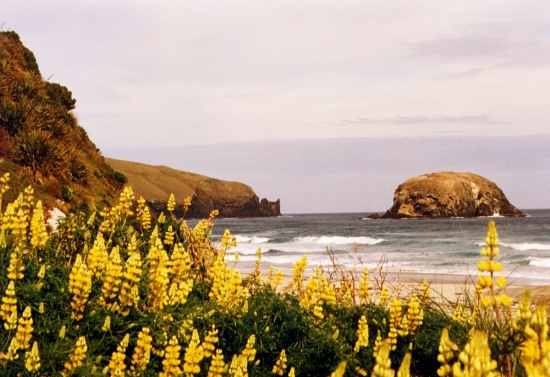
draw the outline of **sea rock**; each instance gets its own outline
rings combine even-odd
[[[509,202],[502,190],[493,182],[476,174],[470,173],[446,172],[438,172],[436,173],[426,174],[411,178],[398,186],[394,194],[393,206],[382,216],[386,218],[427,218],[460,217],[496,216],[522,217],[526,216]]]

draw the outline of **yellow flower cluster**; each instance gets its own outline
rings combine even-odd
[[[87,346],[86,339],[83,335],[77,339],[75,347],[70,355],[68,361],[64,365],[64,369],[61,374],[64,377],[71,376],[73,371],[81,366],[86,358],[86,354],[88,349]]]
[[[113,311],[118,311],[119,305],[117,300],[119,293],[122,280],[122,274],[123,270],[119,247],[115,246],[110,253],[104,276],[101,292],[100,304],[105,307]]]
[[[83,313],[91,291],[92,285],[92,272],[88,270],[79,253],[77,256],[70,273],[69,278],[69,291],[72,295],[71,304],[72,311],[71,316],[74,320],[78,321],[83,318]]]
[[[213,264],[209,272],[209,276],[212,282],[212,286],[209,295],[209,297],[219,304],[220,307],[228,311],[236,313],[239,312],[246,313],[248,309],[248,304],[249,290],[243,284],[240,272],[227,266],[222,256],[219,256]]]
[[[539,307],[531,317],[525,329],[525,333],[527,338],[522,345],[521,354],[521,360],[528,377],[543,377],[550,376],[550,344],[548,320],[547,312],[545,307]]]
[[[170,213],[174,212],[174,211],[176,207],[176,202],[175,197],[173,193],[172,192],[169,196],[166,207],[167,211]]]
[[[204,352],[203,348],[200,343],[200,339],[198,333],[196,329],[194,329],[188,346],[185,352],[184,359],[183,371],[186,376],[191,376],[199,374],[201,370],[200,363],[204,357]]]
[[[495,222],[490,220],[487,229],[487,233],[485,243],[481,250],[481,255],[485,258],[478,262],[478,269],[481,274],[478,279],[477,288],[481,295],[481,303],[486,307],[492,307],[497,311],[497,306],[501,305],[507,307],[512,306],[512,298],[504,293],[497,293],[497,288],[501,289],[506,286],[506,279],[502,277],[495,279],[495,273],[502,270],[502,264],[496,260],[500,254],[499,239]]]
[[[92,247],[89,251],[86,260],[87,266],[96,278],[101,278],[108,264],[109,256],[105,242],[105,240],[101,232],[97,234],[97,235]]]
[[[300,301],[301,305],[306,309],[311,311],[314,317],[319,320],[324,320],[323,304],[334,304],[336,301],[336,296],[334,286],[330,281],[326,274],[318,267],[316,267],[313,272],[312,276],[308,280],[305,288],[303,291]]]
[[[152,243],[146,258],[148,265],[148,303],[150,310],[162,310],[168,302],[169,274],[169,258],[159,238],[157,237],[153,237]]]
[[[369,343],[369,331],[368,322],[366,316],[362,315],[359,320],[358,324],[358,328],[356,333],[357,339],[354,348],[354,352],[359,352],[361,348],[368,347]]]
[[[48,240],[48,235],[45,222],[43,206],[41,201],[38,201],[35,206],[31,220],[31,244],[34,249],[41,249],[45,247]]]
[[[9,263],[7,270],[7,276],[9,280],[17,281],[23,279],[24,275],[23,273],[25,269],[22,258],[17,248],[11,253]]]
[[[368,268],[364,268],[361,274],[359,282],[359,292],[358,292],[361,305],[362,304],[368,304],[369,302],[369,277]]]
[[[488,343],[487,333],[477,330],[473,330],[471,334],[468,342],[458,356],[458,360],[453,365],[452,369],[453,377],[475,377],[479,376],[490,377],[495,377],[500,376],[496,369],[497,369],[497,363],[491,357],[491,352]]]
[[[164,354],[164,358],[162,362],[163,367],[162,371],[159,375],[159,377],[177,377],[182,374],[180,358],[181,346],[180,346],[176,336],[173,336],[168,343],[165,350]]]
[[[308,260],[306,256],[302,256],[293,266],[292,277],[288,290],[288,291],[293,293],[297,295],[297,296],[301,296],[303,289],[304,274],[308,264]]]
[[[401,302],[399,298],[394,298],[390,304],[389,313],[389,332],[388,334],[389,342],[391,346],[391,350],[395,350],[397,343],[397,339],[399,332],[402,316],[402,307]]]
[[[26,353],[25,360],[25,367],[27,371],[31,373],[35,373],[38,372],[41,366],[40,357],[38,346],[38,343],[35,341],[33,344],[32,349]]]
[[[131,359],[130,375],[134,376],[138,376],[144,372],[149,364],[151,352],[152,344],[152,338],[150,334],[150,328],[145,327],[139,332],[136,345],[133,353]]]
[[[112,355],[107,367],[108,372],[111,377],[124,377],[126,374],[126,365],[125,361],[126,355],[126,350],[128,346],[129,342],[129,334],[126,334],[118,345],[116,351]]]
[[[216,349],[215,355],[212,358],[211,364],[210,365],[208,371],[207,377],[220,377],[224,376],[225,373],[227,368],[226,363],[225,364],[223,353],[221,349]]]
[[[10,280],[7,287],[4,295],[2,298],[2,302],[0,308],[0,316],[4,323],[4,328],[7,330],[12,330],[16,328],[17,322],[17,298],[15,290],[15,284],[14,280]]]
[[[452,364],[456,357],[456,354],[458,350],[458,346],[453,342],[451,340],[448,333],[448,329],[444,328],[442,332],[439,345],[438,352],[437,360],[441,365],[437,371],[438,376],[441,377],[452,376]]]
[[[279,376],[284,376],[285,373],[287,368],[287,362],[286,351],[283,349],[279,355],[279,356],[275,364],[272,369],[272,373]]]
[[[137,307],[140,298],[139,293],[139,285],[142,273],[142,264],[141,255],[137,249],[129,246],[128,251],[129,255],[126,261],[120,291],[120,298],[119,296],[120,305],[119,312],[124,316],[128,316],[131,307]],[[130,245],[134,244],[137,242],[134,237],[130,243]]]
[[[219,340],[218,333],[218,329],[214,326],[216,325],[212,325],[211,329],[208,331],[207,336],[206,336],[202,345],[203,350],[204,354],[204,358],[209,358],[213,356],[216,350],[216,346],[217,346]]]

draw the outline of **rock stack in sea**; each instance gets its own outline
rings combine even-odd
[[[479,175],[471,173],[445,172],[437,172],[410,178],[398,186],[394,194],[393,206],[380,217],[387,218],[428,218],[495,216],[521,217],[525,216],[521,211],[511,204],[501,189],[493,182]]]

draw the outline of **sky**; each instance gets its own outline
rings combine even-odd
[[[81,124],[105,154],[191,170],[251,184],[261,196],[281,197],[284,212],[308,212],[381,210],[390,206],[394,186],[409,176],[429,171],[458,169],[480,172],[496,181],[519,207],[550,207],[550,168],[539,164],[549,159],[543,141],[550,140],[550,1],[530,0],[438,1],[309,0],[271,1],[243,0],[131,1],[3,0],[0,24],[4,30],[15,29],[37,57],[43,76],[70,87],[78,101],[76,112]],[[512,178],[510,169],[501,162],[517,159],[513,164],[522,180]],[[509,148],[496,148],[490,153],[481,153],[494,143],[505,143]],[[394,147],[406,148],[407,159]],[[459,150],[467,143],[468,154]]]

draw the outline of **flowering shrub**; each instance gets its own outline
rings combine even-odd
[[[144,199],[136,199],[131,187],[124,188],[116,204],[97,213],[78,213],[68,216],[55,233],[49,233],[45,225],[44,209],[31,188],[25,190],[12,202],[3,202],[2,198],[9,189],[9,175],[0,177],[0,375],[173,376],[443,376],[550,376],[550,344],[546,308],[533,309],[526,297],[514,308],[512,299],[503,292],[506,282],[496,274],[502,267],[498,261],[498,236],[494,224],[490,223],[479,267],[480,275],[470,301],[443,306],[432,304],[426,283],[404,296],[385,288],[371,286],[368,271],[362,271],[356,282],[353,274],[341,274],[342,279],[335,281],[330,273],[319,268],[307,274],[307,258],[296,262],[292,276],[285,278],[271,267],[264,275],[259,254],[256,268],[248,277],[226,262],[228,251],[235,246],[235,238],[227,230],[219,244],[212,243],[210,236],[215,223],[216,213],[192,226],[175,216],[176,197],[169,197],[166,212],[153,219]],[[182,207],[190,207],[187,198]]]

